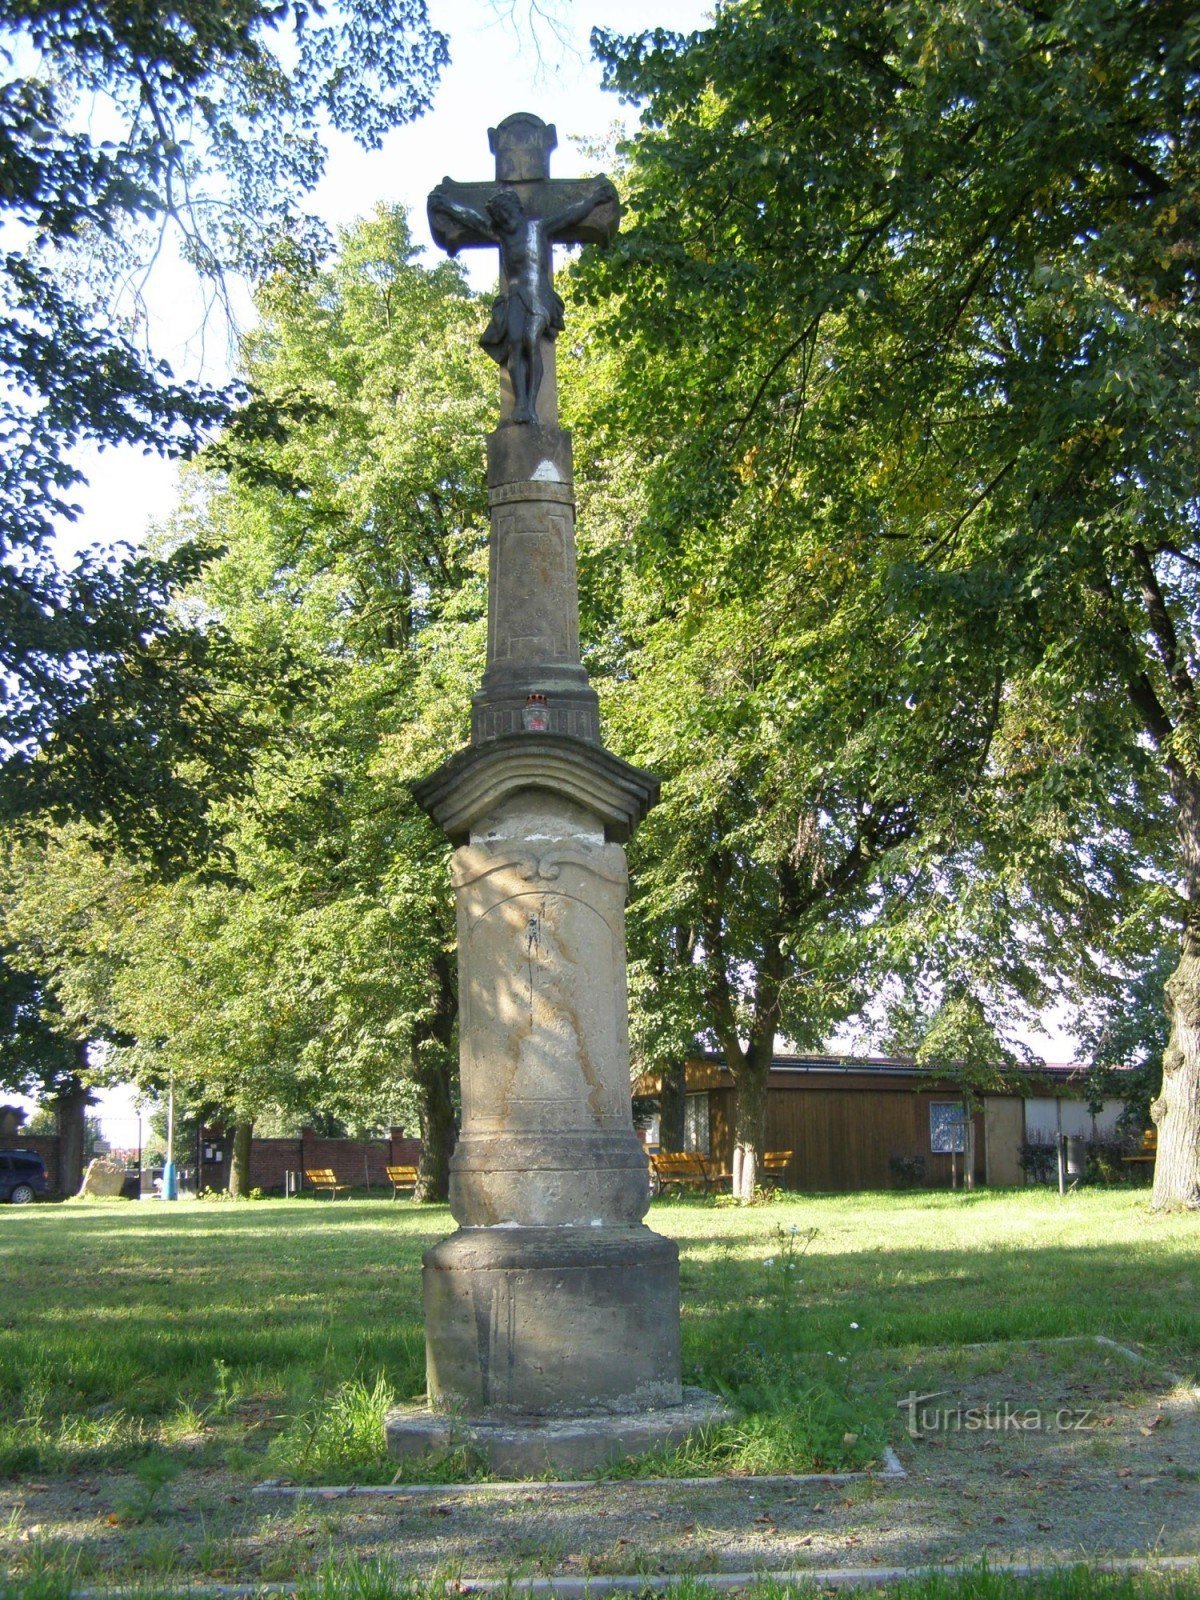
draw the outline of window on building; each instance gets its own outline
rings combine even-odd
[[[966,1149],[966,1117],[961,1102],[931,1102],[929,1107],[930,1119],[930,1145],[932,1154],[963,1154]]]
[[[684,1151],[695,1152],[707,1156],[711,1154],[710,1143],[709,1094],[705,1093],[690,1094],[685,1097],[684,1128]]]

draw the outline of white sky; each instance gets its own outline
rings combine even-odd
[[[691,0],[553,0],[546,8],[558,21],[558,31],[542,21],[532,36],[529,21],[531,0],[514,0],[515,21],[504,16],[507,0],[429,0],[433,24],[450,34],[451,59],[429,115],[389,136],[380,152],[365,153],[345,137],[333,137],[328,170],[313,198],[313,208],[335,228],[371,211],[380,200],[407,206],[417,241],[429,240],[423,207],[428,191],[446,174],[462,180],[491,178],[493,171],[486,130],[514,111],[532,110],[557,127],[558,147],[551,161],[554,175],[569,178],[589,168],[573,142],[606,140],[617,124],[634,127],[637,113],[600,89],[600,68],[592,61],[588,39],[593,25],[629,34],[656,27],[687,31],[704,25],[710,6]],[[177,468],[132,449],[80,455],[89,484],[78,493],[84,516],[61,536],[63,555],[86,546],[138,541],[172,506]],[[218,381],[225,376],[228,342],[223,327],[206,326],[183,272],[164,260],[147,290],[151,343],[182,374]],[[101,1090],[98,1111],[107,1139],[118,1145],[136,1144],[137,1120],[132,1089]],[[1046,1036],[1028,1037],[1033,1047],[1057,1060],[1073,1059],[1073,1044],[1053,1016],[1046,1018]],[[489,252],[464,257],[477,287],[486,290],[496,274]]]

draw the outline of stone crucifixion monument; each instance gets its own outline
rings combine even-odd
[[[432,236],[448,251],[488,245],[499,250],[502,285],[482,344],[501,366],[501,422],[487,441],[491,526],[487,666],[473,706],[471,744],[416,788],[417,799],[456,845],[451,864],[458,922],[462,1131],[451,1163],[450,1200],[458,1231],[425,1254],[423,1272],[429,1404],[399,1409],[387,1419],[388,1446],[398,1458],[465,1443],[504,1475],[586,1471],[614,1458],[675,1440],[720,1413],[710,1396],[680,1389],[678,1249],[642,1224],[649,1200],[646,1160],[631,1120],[624,924],[627,872],[623,843],[657,797],[657,780],[608,753],[600,742],[597,701],[580,661],[570,435],[558,428],[553,341],[564,311],[551,279],[554,242],[608,243],[620,222],[619,200],[609,181],[555,181],[547,175],[555,131],[533,115],[518,113],[490,132],[497,181],[462,185],[447,178],[428,198]]]

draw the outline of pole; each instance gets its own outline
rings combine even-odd
[[[1056,1097],[1056,1142],[1058,1185],[1060,1198],[1065,1196],[1066,1188],[1066,1169],[1064,1137],[1062,1127],[1062,1104],[1061,1097]]]
[[[178,1200],[178,1187],[174,1155],[174,1105],[173,1068],[169,1079],[168,1101],[167,1146],[162,1183],[162,1199],[173,1201]]]

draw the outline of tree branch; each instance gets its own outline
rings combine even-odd
[[[1179,649],[1176,629],[1148,552],[1140,541],[1135,541],[1130,549],[1139,575],[1143,603],[1151,631],[1170,683],[1185,717],[1194,727],[1196,718],[1195,686]]]

